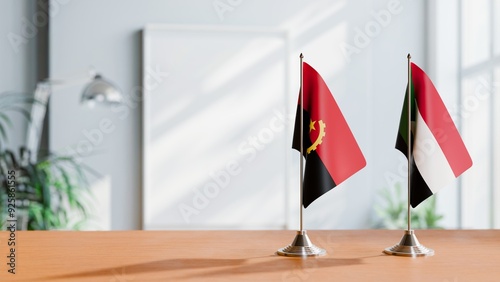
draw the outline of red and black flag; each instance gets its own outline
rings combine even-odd
[[[311,66],[303,62],[303,97],[304,105],[300,105],[300,96],[296,117],[292,147],[300,152],[300,110],[303,109],[303,155],[306,161],[303,188],[303,204],[306,208],[315,200],[348,178],[366,165],[365,159],[346,121],[326,84],[320,75]]]

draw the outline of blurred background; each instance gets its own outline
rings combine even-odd
[[[413,211],[414,223],[417,228],[485,229],[500,228],[500,129],[500,0],[422,0],[330,1],[198,0],[181,1],[167,0],[1,0],[0,5],[0,122],[3,171],[15,160],[22,169],[16,171],[20,189],[17,195],[28,229],[124,230],[138,229],[297,229],[299,222],[299,153],[290,149],[299,85],[299,54],[322,75],[340,107],[367,160],[367,166],[343,183],[314,202],[304,213],[304,228],[309,229],[344,229],[405,228],[406,190],[406,159],[394,148],[407,79],[407,53],[433,80],[458,128],[473,160],[473,166],[454,182]],[[97,71],[121,94],[121,103],[103,103],[99,97],[91,105],[81,102],[89,69]],[[38,85],[47,78],[62,79],[63,84],[49,83],[47,111],[30,118],[43,104],[33,97]],[[40,138],[40,148],[34,152],[29,150],[30,129]],[[8,195],[3,191],[1,208],[5,214]]]

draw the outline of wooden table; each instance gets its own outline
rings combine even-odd
[[[290,243],[295,235],[295,231],[144,231],[80,232],[36,231],[16,233],[16,275],[8,274],[7,257],[9,253],[7,243],[10,233],[0,231],[0,281],[107,281],[111,282],[136,281],[333,281],[427,281],[450,282],[477,281],[500,281],[500,230],[469,231],[465,230],[417,230],[416,234],[422,244],[435,250],[435,257],[414,258],[390,256],[382,254],[383,249],[399,242],[404,231],[374,230],[357,230],[353,231],[308,231],[312,242],[326,249],[328,254],[322,257],[302,259],[276,256],[276,250]]]

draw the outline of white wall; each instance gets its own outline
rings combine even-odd
[[[140,101],[134,98],[141,83],[141,31],[146,24],[153,23],[212,25],[230,25],[288,29],[291,37],[291,54],[304,52],[308,62],[320,72],[330,87],[365,155],[368,165],[351,179],[322,197],[305,212],[306,229],[325,228],[348,229],[370,227],[377,190],[390,185],[385,176],[396,174],[403,158],[394,148],[396,134],[406,82],[406,53],[411,52],[415,62],[425,68],[425,34],[424,1],[400,1],[390,19],[380,25],[375,22],[379,10],[388,10],[388,0],[361,1],[226,1],[222,0],[176,1],[147,0],[143,1],[52,0],[52,5],[59,4],[60,9],[52,19],[50,27],[50,70],[53,77],[66,77],[83,72],[90,64],[121,87],[129,102],[128,107],[119,113],[105,108],[87,109],[78,105],[80,90],[77,86],[55,92],[51,99],[50,128],[51,149],[65,150],[69,147],[84,152],[86,163],[101,173],[102,177],[95,179],[96,186],[94,190],[99,199],[98,228],[109,229],[137,229],[141,227],[141,120]],[[108,118],[112,125],[112,132],[106,133],[99,129],[99,122]],[[354,53],[347,58],[342,51],[343,43],[351,45]],[[359,30],[372,29],[373,37],[359,38]],[[213,4],[226,3],[227,11],[218,13]],[[298,91],[292,90],[290,96],[295,97]],[[297,83],[291,89],[299,88]]]
[[[31,95],[35,88],[37,64],[36,57],[36,30],[29,28],[33,16],[36,10],[35,1],[25,0],[5,0],[0,2],[0,60],[1,64],[0,71],[0,93],[6,92],[27,93]],[[12,114],[13,128],[10,130],[8,146],[17,151],[18,146],[24,144],[24,138],[26,130],[26,120],[17,114]]]

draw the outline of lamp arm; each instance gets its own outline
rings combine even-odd
[[[62,79],[56,78],[48,78],[42,81],[45,83],[49,84],[53,88],[68,87],[88,82],[92,81],[92,79],[98,74],[92,66],[87,72],[86,75],[80,75]]]
[[[81,75],[66,79],[53,79],[49,78],[37,83],[34,95],[35,103],[31,106],[30,121],[27,128],[26,141],[26,147],[31,153],[31,161],[35,162],[37,160],[43,128],[43,124],[45,119],[48,102],[53,89],[57,87],[58,89],[72,86],[85,82],[90,81],[95,77],[96,73],[95,69],[91,66],[85,76]]]
[[[34,102],[31,108],[30,119],[27,130],[27,135],[26,146],[30,153],[31,151],[31,161],[36,162],[40,145],[40,141],[43,128],[48,101],[51,93],[51,87],[50,83],[46,82],[38,82],[34,94],[35,104]]]
[[[31,119],[27,129],[26,140],[26,147],[31,152],[31,156],[33,163],[37,160],[43,128],[43,124],[45,119],[48,101],[55,87],[66,87],[78,84],[85,81],[92,81],[85,89],[81,100],[91,101],[97,97],[104,97],[104,100],[110,103],[120,103],[122,99],[121,95],[114,85],[98,76],[92,67],[88,72],[87,76],[83,78],[80,76],[62,80],[54,79],[47,79],[38,83],[37,84],[34,94],[35,102],[32,106],[31,111]]]

